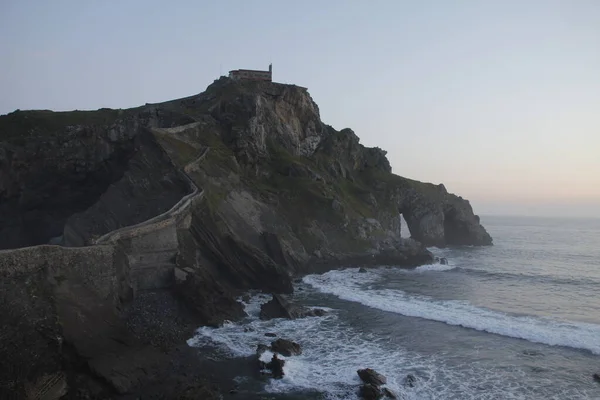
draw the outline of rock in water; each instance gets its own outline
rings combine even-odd
[[[387,381],[386,377],[378,373],[374,370],[370,368],[365,368],[367,369],[363,369],[356,371],[362,381],[366,384],[371,384],[377,386],[384,385]]]
[[[285,360],[282,360],[277,357],[277,354],[273,354],[273,356],[271,360],[266,366],[268,369],[272,371],[273,377],[273,378],[278,379],[279,379],[283,378],[284,374],[283,367],[285,363]]]
[[[295,319],[312,316],[322,316],[326,314],[326,311],[321,309],[310,309],[292,304],[282,296],[274,293],[272,300],[262,305],[260,313],[260,319],[267,320],[277,318]]]
[[[267,320],[277,318],[282,318],[293,319],[297,318],[297,314],[293,308],[281,295],[274,294],[271,300],[261,306],[260,317],[261,320]]]
[[[440,258],[440,264],[445,265],[449,264],[448,263],[448,260],[445,258]]]
[[[263,344],[258,344],[257,347],[256,353],[259,358],[265,351],[269,350],[269,347]]]
[[[302,350],[299,344],[289,340],[283,339],[277,339],[271,343],[271,351],[279,353],[285,356],[289,356],[298,355],[302,354]]]
[[[358,271],[360,273],[366,273],[367,271],[364,267],[360,267]]]
[[[383,396],[390,399],[396,399],[398,398],[394,392],[387,388],[383,388],[382,391]]]
[[[376,385],[375,385],[367,383],[360,387],[360,397],[366,400],[376,400],[380,399],[383,395],[381,389]]]
[[[412,374],[408,374],[405,378],[403,383],[404,387],[414,387],[416,383],[416,379]]]
[[[307,316],[323,316],[327,314],[327,311],[323,309],[315,308],[314,309],[308,310],[307,311]]]
[[[269,347],[263,344],[259,344],[257,345],[256,354],[257,360],[259,367],[261,370],[267,368],[267,363],[263,362],[260,358],[261,358],[262,354],[269,350]]]
[[[600,383],[600,375],[599,373],[595,373],[593,376],[594,380],[599,383]]]

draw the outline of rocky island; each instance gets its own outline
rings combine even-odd
[[[19,110],[0,117],[0,324],[0,398],[15,398],[210,398],[219,394],[184,343],[196,327],[240,318],[245,314],[237,296],[250,289],[276,294],[290,293],[296,276],[348,265],[391,265],[411,267],[432,262],[433,257],[425,246],[492,245],[492,240],[466,200],[448,192],[444,186],[415,181],[393,174],[384,150],[364,147],[351,129],[336,130],[320,121],[319,110],[305,88],[270,82],[239,81],[221,77],[199,95],[131,109],[63,112]],[[406,219],[411,235],[401,231],[401,215]]]

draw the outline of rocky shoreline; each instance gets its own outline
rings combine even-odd
[[[434,261],[426,245],[491,245],[492,241],[467,201],[448,192],[444,186],[418,182],[394,175],[382,149],[364,147],[351,129],[336,130],[320,121],[318,108],[304,87],[263,82],[235,82],[222,77],[197,96],[126,110],[103,110],[84,112],[19,111],[0,117],[0,250],[0,324],[0,397],[91,398],[198,398],[210,398],[217,390],[204,380],[209,370],[184,343],[200,325],[220,326],[224,321],[243,318],[244,310],[237,298],[249,289],[277,295],[293,293],[293,278],[348,265],[391,265],[413,267]],[[275,297],[274,304],[291,316],[307,312],[287,309],[282,298]],[[412,236],[401,235],[401,214],[406,218]]]

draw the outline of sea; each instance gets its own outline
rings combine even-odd
[[[256,383],[243,376],[237,377],[241,388],[280,398],[358,399],[358,369],[370,367],[387,377],[387,386],[401,399],[429,400],[472,399],[555,399],[559,400],[600,399],[600,383],[593,379],[593,373],[600,373],[600,219],[482,217],[482,222],[495,241],[491,247],[429,248],[436,256],[447,258],[448,264],[424,265],[411,270],[393,266],[377,266],[362,274],[354,265],[320,274],[306,276],[296,284],[293,301],[309,307],[326,308],[326,316],[300,319],[262,321],[258,318],[260,304],[270,300],[266,294],[255,294],[245,304],[248,318],[216,328],[203,327],[187,342],[190,346],[214,349],[221,358],[233,359],[253,356],[258,343],[268,344],[272,339],[264,335],[267,331],[302,344],[303,354],[286,358],[283,380],[263,379]],[[411,385],[407,379],[408,374],[415,378]]]

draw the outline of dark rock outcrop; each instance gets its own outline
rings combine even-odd
[[[409,387],[411,388],[415,386],[417,380],[415,376],[411,374],[408,374],[405,378],[403,382],[403,384],[405,387]]]
[[[391,390],[388,388],[382,388],[382,395],[386,398],[392,399],[396,399],[398,398],[396,394]]]
[[[266,368],[270,370],[272,373],[273,378],[278,379],[279,379],[283,378],[284,374],[284,372],[283,368],[285,364],[285,360],[279,359],[277,356],[277,354],[273,354],[272,358],[270,362],[266,364]]]
[[[271,343],[271,349],[272,351],[288,357],[290,356],[303,354],[301,347],[298,343],[285,339],[277,339]]]
[[[311,309],[293,304],[286,299],[282,295],[273,294],[273,298],[268,302],[261,306],[260,317],[263,320],[278,318],[294,319],[315,316],[322,316],[326,314],[325,310],[319,309]]]
[[[397,399],[396,395],[390,390],[387,388],[382,388],[381,386],[387,383],[386,377],[378,373],[374,370],[370,368],[357,370],[357,373],[362,381],[363,383],[359,392],[360,396],[364,399],[379,399],[385,396],[386,398]]]
[[[356,371],[362,381],[367,384],[371,384],[377,386],[383,385],[387,383],[386,377],[378,373],[374,370],[370,368],[362,369]]]
[[[383,394],[381,389],[379,386],[367,383],[363,385],[362,385],[359,391],[359,395],[364,399],[367,400],[377,400],[382,398]]]

